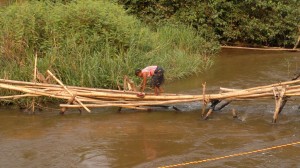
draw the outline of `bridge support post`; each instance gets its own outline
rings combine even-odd
[[[278,115],[281,111],[283,108],[284,95],[286,90],[286,86],[283,86],[280,93],[278,90],[276,94],[276,92],[274,88],[273,90],[275,102],[275,109],[273,117],[272,123],[276,123],[277,119],[278,119]]]

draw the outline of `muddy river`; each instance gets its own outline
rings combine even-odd
[[[292,145],[271,150],[199,163],[193,162],[211,158],[241,153],[300,141],[300,111],[298,107],[300,103],[299,98],[293,98],[285,107],[280,115],[277,124],[271,124],[274,108],[274,100],[234,102],[219,112],[215,112],[207,121],[201,119],[201,106],[199,102],[175,105],[183,111],[179,112],[168,109],[157,109],[151,112],[135,111],[131,110],[118,113],[116,108],[94,109],[92,114],[84,113],[80,115],[76,110],[67,112],[63,117],[58,114],[57,106],[52,106],[53,109],[44,110],[34,115],[22,112],[17,107],[0,107],[0,167],[24,168],[55,167],[85,168],[104,167],[122,168],[131,167],[155,167],[172,165],[182,163],[189,163],[184,167],[202,167],[213,168],[222,167],[229,168],[262,167],[266,168],[281,167],[300,167],[300,145]],[[219,87],[244,88],[274,83],[291,79],[294,72],[300,71],[300,53],[290,52],[271,52],[236,50],[227,49],[222,51],[221,55],[217,57],[214,67],[204,74],[200,74],[186,79],[170,83],[166,83],[165,88],[167,92],[179,93],[198,94],[202,93],[202,83],[207,82],[208,92],[214,93],[218,92]],[[238,119],[234,119],[231,113],[232,109],[238,113]]]

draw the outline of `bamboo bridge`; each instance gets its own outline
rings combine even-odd
[[[236,89],[220,88],[221,93],[211,94],[206,94],[206,87],[204,83],[203,86],[202,95],[171,94],[165,93],[157,96],[148,92],[144,97],[139,97],[136,95],[140,92],[133,91],[105,89],[70,86],[65,85],[48,70],[47,72],[58,84],[54,84],[31,82],[18,81],[12,80],[0,79],[0,88],[16,91],[22,94],[7,96],[0,96],[0,101],[14,100],[26,97],[33,97],[33,102],[35,97],[39,97],[43,96],[66,100],[66,103],[60,105],[62,115],[68,108],[82,108],[89,112],[91,112],[90,108],[111,107],[116,107],[143,110],[151,110],[151,107],[169,105],[187,102],[202,102],[202,117],[206,120],[214,110],[214,108],[219,102],[224,101],[230,102],[237,100],[269,99],[275,99],[275,108],[273,118],[273,122],[275,123],[278,117],[278,115],[289,98],[295,96],[300,96],[300,80],[295,80],[261,86],[245,89]],[[209,103],[210,103],[210,108],[206,108]],[[129,88],[131,83],[127,83],[128,84]]]

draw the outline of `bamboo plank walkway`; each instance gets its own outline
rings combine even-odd
[[[245,89],[234,89],[220,88],[221,93],[213,94],[205,94],[205,84],[203,84],[203,90],[202,95],[171,94],[165,93],[157,96],[148,92],[143,98],[137,96],[138,92],[118,90],[105,89],[70,86],[66,86],[48,70],[47,73],[60,85],[52,84],[20,81],[0,79],[0,88],[17,91],[22,93],[18,95],[4,96],[0,96],[0,101],[4,101],[23,98],[26,97],[36,97],[43,96],[66,100],[66,103],[60,105],[63,114],[67,108],[84,108],[87,112],[91,112],[90,108],[109,107],[116,107],[143,110],[150,110],[150,106],[157,106],[188,102],[193,102],[200,101],[203,105],[202,116],[206,119],[213,112],[213,108],[210,108],[207,113],[206,106],[209,103],[215,104],[223,100],[227,101],[242,100],[265,99],[267,98],[275,100],[275,108],[273,118],[273,122],[276,122],[279,114],[288,98],[296,96],[300,96],[300,80],[295,80],[272,84],[270,85],[261,86]]]

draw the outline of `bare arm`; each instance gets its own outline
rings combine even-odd
[[[143,80],[142,83],[140,90],[142,92],[144,92],[145,86],[146,88],[147,79],[147,75],[148,74],[144,73],[142,75]]]

